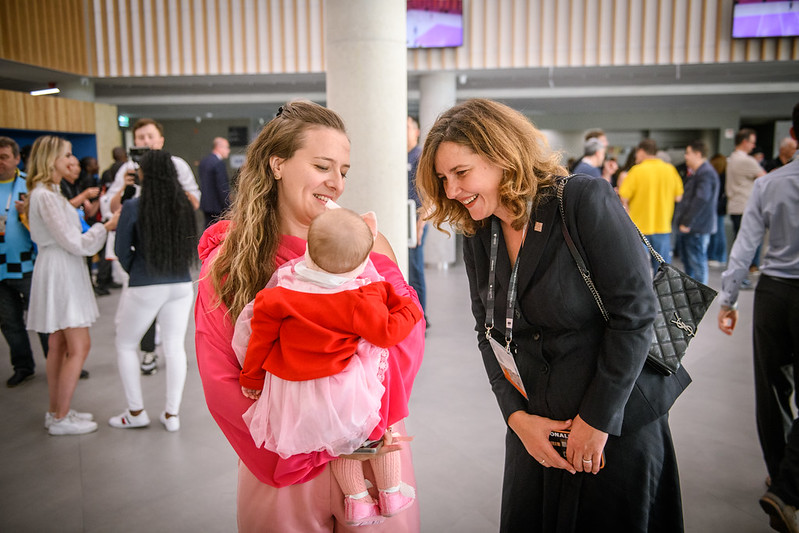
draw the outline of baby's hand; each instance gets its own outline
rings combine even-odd
[[[256,400],[259,398],[262,391],[261,390],[249,389],[242,386],[242,394],[246,397],[251,399]]]

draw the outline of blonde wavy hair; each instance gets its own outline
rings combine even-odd
[[[341,118],[333,111],[307,100],[294,100],[280,107],[276,117],[269,122],[247,149],[246,160],[240,171],[233,203],[225,217],[230,219],[231,223],[220,250],[210,267],[209,276],[221,303],[227,306],[230,319],[234,322],[246,304],[254,298],[258,291],[264,288],[276,268],[276,257],[281,238],[281,222],[278,209],[279,201],[277,182],[269,161],[272,156],[289,160],[304,144],[307,131],[313,128],[330,128],[346,134],[345,126]]]
[[[438,177],[435,167],[435,158],[440,145],[445,142],[451,142],[464,146],[504,171],[499,187],[499,199],[513,217],[512,227],[517,230],[522,229],[529,219],[527,204],[535,206],[545,190],[551,192],[556,176],[566,175],[566,170],[561,164],[561,155],[551,150],[545,136],[523,115],[505,105],[486,99],[472,99],[459,104],[440,115],[427,135],[417,169],[416,186],[423,204],[422,212],[429,213],[425,218],[431,221],[438,230],[447,221],[457,231],[469,236],[474,234],[485,221],[474,221],[467,210],[459,201],[447,199],[442,179]]]
[[[69,141],[61,137],[49,135],[37,137],[32,146],[28,162],[28,173],[26,179],[27,190],[31,192],[38,186],[42,184],[47,185],[53,185],[53,173],[55,169],[55,162],[66,146],[70,145]],[[24,204],[24,212],[28,212],[29,200],[27,195]]]

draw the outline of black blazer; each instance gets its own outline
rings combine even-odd
[[[589,269],[610,316],[606,324],[563,239],[558,203],[553,190],[539,192],[542,196],[532,218],[520,256],[517,303],[512,336],[518,347],[516,359],[529,399],[525,399],[505,378],[484,335],[485,311],[489,265],[491,225],[489,219],[474,236],[465,239],[464,256],[470,287],[479,345],[491,385],[505,419],[517,410],[561,420],[573,418],[578,414],[593,427],[614,435],[652,421],[666,413],[676,398],[691,381],[684,369],[667,378],[643,365],[652,339],[652,328],[656,307],[647,254],[628,215],[614,191],[605,180],[578,175],[568,182],[564,198],[569,230]],[[504,335],[505,311],[511,266],[503,241],[500,237],[496,277],[495,328]]]
[[[203,212],[214,214],[222,213],[227,207],[229,203],[229,181],[225,162],[219,158],[216,154],[212,153],[201,160],[198,171],[200,181],[201,195],[200,208]]]
[[[691,233],[710,234],[717,232],[717,206],[720,183],[718,174],[708,161],[705,161],[685,183],[683,197],[677,208],[677,223],[691,228]]]

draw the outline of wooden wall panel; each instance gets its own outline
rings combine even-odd
[[[799,38],[767,39],[731,39],[733,0],[464,0],[464,46],[453,52],[458,59],[454,67],[446,61],[447,51],[434,53],[428,50],[409,50],[408,64],[411,71],[430,71],[446,69],[482,69],[508,66],[525,68],[569,66],[574,67],[606,66],[694,64],[722,62],[799,61]],[[525,38],[503,39],[503,35],[518,33],[517,25],[507,17],[506,13],[513,13],[513,19],[523,18]]]
[[[0,90],[0,127],[11,129],[42,130],[48,131],[95,134],[96,128],[96,121],[95,106],[103,104],[75,100],[52,96],[31,96],[22,92]]]
[[[325,0],[3,0],[4,16],[0,18],[0,58],[96,77],[323,72],[325,68],[323,23]],[[412,72],[469,69],[691,64],[719,62],[799,61],[799,38],[735,40],[731,38],[732,0],[464,0],[464,45],[458,49],[408,50],[408,67]]]
[[[86,15],[84,0],[2,0],[2,14],[0,18],[0,58],[57,70],[92,76],[86,37],[92,31],[85,25]]]
[[[111,153],[114,147],[123,145],[122,138],[122,133],[117,123],[118,109],[116,105],[94,104],[95,116],[95,126],[94,130],[96,135],[98,162],[100,168],[105,169],[113,163],[113,159]]]

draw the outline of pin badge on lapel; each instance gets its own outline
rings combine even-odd
[[[543,226],[542,222],[536,221],[534,225],[534,231],[538,232],[542,232]]]

